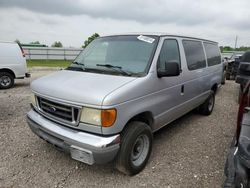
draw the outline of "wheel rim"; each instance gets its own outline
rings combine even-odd
[[[149,150],[149,139],[147,135],[143,134],[144,135],[140,135],[136,140],[132,149],[131,156],[131,160],[133,165],[135,166],[139,166],[144,162],[147,157]]]
[[[10,77],[6,76],[2,76],[1,78],[0,76],[0,82],[1,86],[4,86],[5,87],[10,85],[11,84],[11,80]]]
[[[208,110],[211,111],[212,111],[214,104],[214,98],[211,96],[208,102]]]

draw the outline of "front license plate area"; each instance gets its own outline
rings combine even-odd
[[[94,164],[94,160],[93,155],[91,151],[85,150],[76,146],[71,146],[70,149],[71,158],[73,158],[74,159],[90,165]]]

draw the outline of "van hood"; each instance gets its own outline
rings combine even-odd
[[[66,70],[63,70],[56,73],[46,76],[40,78],[36,80],[31,83],[31,90],[35,93],[57,99],[81,105],[92,105],[101,106],[104,98],[109,94],[121,87],[138,78],[133,77],[129,77],[113,75],[99,74],[86,72],[82,72]]]

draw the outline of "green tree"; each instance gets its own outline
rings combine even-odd
[[[59,47],[59,48],[63,47],[62,43],[60,41],[56,41],[50,46],[55,47]]]
[[[87,41],[86,39],[83,46],[81,47],[86,48],[92,41],[100,36],[98,33],[94,33],[92,36],[88,37]]]
[[[242,46],[236,49],[238,51],[249,51],[250,49],[250,47],[248,46]]]
[[[228,46],[224,46],[223,48],[223,52],[228,51],[233,51],[234,49],[232,47]]]
[[[33,41],[35,42],[30,42],[30,44],[40,44],[40,42],[38,41]]]
[[[221,51],[221,52],[234,51],[249,51],[250,50],[250,46],[241,46],[235,49],[233,47],[227,46],[222,46],[220,47]]]

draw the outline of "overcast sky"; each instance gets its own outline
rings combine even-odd
[[[39,41],[50,46],[55,41],[61,41],[64,46],[80,47],[88,36],[96,32],[102,35],[115,33],[138,32],[164,32],[174,34],[182,34],[205,38],[217,41],[222,45],[227,45],[234,46],[235,36],[239,35],[238,46],[246,45],[250,46],[250,13],[249,9],[250,5],[250,0],[177,0],[173,1],[159,0],[73,0],[0,0],[0,40],[9,41],[13,41],[17,39],[24,43],[28,43],[32,41]]]

